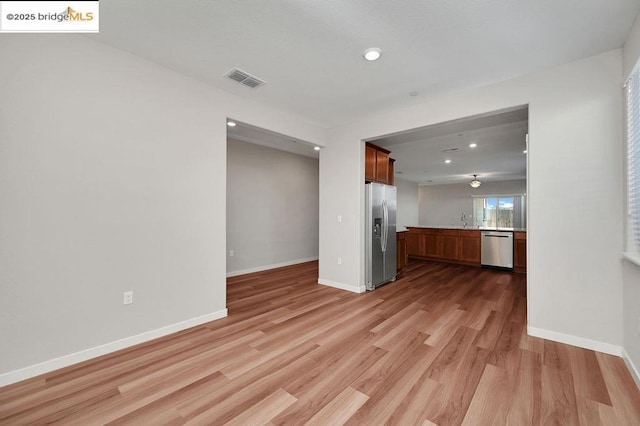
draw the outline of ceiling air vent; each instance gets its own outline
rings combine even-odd
[[[455,147],[457,148],[452,148],[446,149],[441,152],[443,152],[447,153],[456,152],[460,151],[460,148],[459,148]]]
[[[236,68],[234,68],[224,75],[233,80],[253,89],[261,86],[266,83],[262,80],[243,71]]]

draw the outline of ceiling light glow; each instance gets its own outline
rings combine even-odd
[[[366,49],[363,53],[364,58],[369,61],[374,61],[380,58],[382,51],[380,48],[368,48],[370,49]]]
[[[447,164],[451,163],[451,160],[450,159],[446,159],[445,162]]]
[[[476,143],[470,143],[469,146],[470,148],[474,148],[478,146],[477,145]]]
[[[481,184],[481,182],[477,179],[477,175],[474,174],[473,176],[473,180],[469,183],[472,188],[478,188]]]
[[[229,120],[228,119],[227,124],[230,127],[236,127],[237,124],[233,121]]]
[[[526,154],[528,153],[528,150],[524,149],[526,150],[523,150],[523,153]]]
[[[315,146],[314,149],[316,151],[320,151],[321,148],[319,146]]]

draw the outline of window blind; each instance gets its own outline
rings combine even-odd
[[[628,174],[628,193],[629,221],[633,229],[633,236],[636,250],[640,251],[640,71],[636,66],[626,85],[627,93],[627,134],[628,148],[627,152],[628,162],[627,166]]]

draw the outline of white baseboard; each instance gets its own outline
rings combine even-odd
[[[319,284],[328,286],[343,290],[344,290],[356,293],[363,293],[367,290],[364,286],[358,287],[356,287],[337,282],[332,281],[318,278],[318,282]]]
[[[631,359],[624,348],[623,347],[623,352],[622,356],[635,381],[639,389],[640,387],[640,372]]]
[[[252,273],[293,265],[318,260],[318,256],[310,257],[311,258],[300,259],[284,262],[276,264],[267,265],[251,268],[227,272],[226,277],[232,277]]]
[[[624,349],[620,346],[566,334],[527,326],[527,332],[530,336],[542,338],[583,348],[621,357]]]
[[[20,369],[0,374],[0,387],[14,383],[47,373],[75,364],[142,343],[177,332],[215,320],[226,317],[228,313],[226,308],[219,311],[177,323],[129,337],[74,353]]]

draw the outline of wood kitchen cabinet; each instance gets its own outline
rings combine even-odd
[[[417,233],[413,232],[407,232],[405,236],[407,249],[407,254],[410,255],[415,256],[424,251],[423,246],[423,240],[421,235]]]
[[[406,266],[408,265],[407,237],[408,232],[397,232],[397,274],[401,274]]]
[[[365,149],[365,181],[376,181],[376,148],[370,144],[367,143]]]
[[[424,229],[422,233],[423,244],[422,245],[423,249],[420,254],[421,256],[430,257],[438,256],[438,235],[436,230]]]
[[[408,256],[425,259],[480,266],[480,230],[472,230],[443,229],[433,228],[409,228],[407,235],[407,248]]]
[[[480,264],[481,260],[481,236],[479,231],[471,230],[459,230],[459,252],[458,259],[463,262],[467,262],[475,264]]]
[[[439,232],[437,240],[438,251],[437,251],[442,259],[451,260],[457,260],[459,255],[458,250],[458,245],[459,235],[457,230],[451,230],[443,229]]]
[[[527,252],[526,248],[527,242],[527,236],[526,232],[514,232],[514,264],[515,272],[522,273],[526,273],[527,269]]]
[[[393,185],[394,181],[394,168],[393,163],[395,160],[389,158],[390,151],[370,143],[366,143],[365,150],[365,181],[376,182]]]

